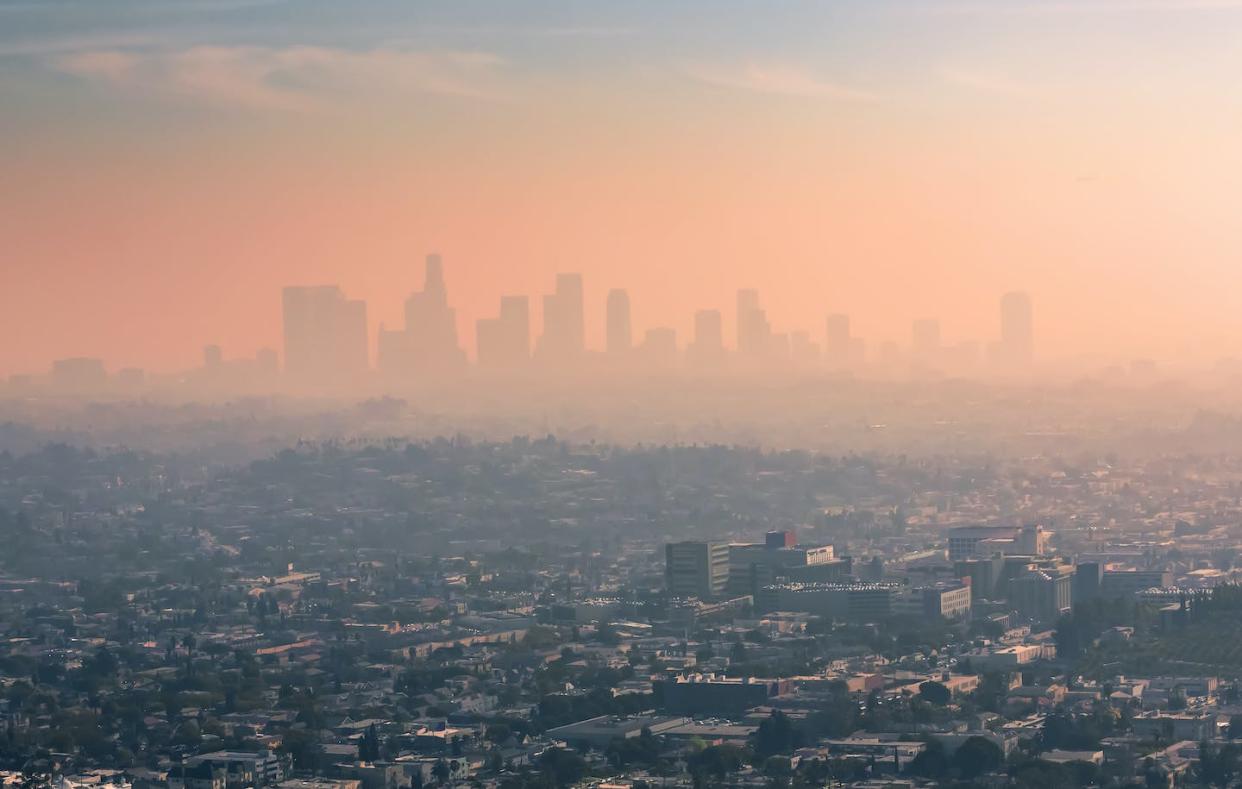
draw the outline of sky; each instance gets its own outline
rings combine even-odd
[[[1242,228],[1237,199],[1242,178],[1242,0],[740,0],[611,2],[340,0],[0,0],[0,374],[42,372],[53,358],[84,355],[163,372],[197,365],[203,344],[219,343],[229,358],[280,345],[280,287],[331,283],[368,302],[371,327],[400,325],[402,301],[420,285],[423,255],[441,252],[464,346],[473,349],[474,320],[495,315],[502,294],[530,294],[535,309],[559,270],[585,274],[589,345],[602,343],[604,298],[611,286],[630,290],[637,329],[671,325],[687,341],[695,309],[722,308],[729,337],[736,288],[758,287],[775,329],[822,333],[826,314],[844,311],[867,340],[908,343],[912,319],[938,316],[946,342],[995,339],[1002,292],[1027,289],[1035,305],[1037,353],[1044,359],[1092,355],[1204,361],[1242,351]]]

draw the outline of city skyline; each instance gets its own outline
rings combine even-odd
[[[192,366],[207,343],[247,355],[278,344],[281,320],[267,307],[285,283],[334,283],[368,305],[368,334],[402,324],[405,297],[419,286],[410,251],[438,247],[454,264],[455,310],[472,318],[490,315],[502,294],[543,292],[558,270],[582,272],[592,306],[614,285],[631,291],[635,333],[665,325],[688,337],[696,309],[724,308],[727,338],[735,288],[757,287],[769,312],[817,335],[826,310],[850,314],[857,335],[905,342],[913,316],[938,315],[946,338],[992,334],[995,295],[1020,286],[1039,296],[1042,350],[1054,358],[1090,355],[1200,363],[1242,353],[1242,317],[1232,306],[1240,248],[1230,195],[1242,169],[1236,149],[1239,4],[1081,0],[783,3],[762,12],[739,0],[719,3],[709,25],[689,6],[673,4],[457,4],[222,2],[175,3],[155,14],[146,0],[117,0],[111,13],[46,3],[0,3],[2,68],[0,234],[5,240],[5,287],[0,290],[0,337],[23,337],[0,352],[0,375],[41,371],[52,358],[83,354],[165,372]],[[462,343],[473,348],[474,321],[457,321]],[[604,336],[598,320],[585,328],[592,346]]]
[[[368,331],[368,303],[348,297],[339,285],[288,285],[281,290],[281,349],[261,348],[252,358],[229,354],[215,342],[202,347],[202,371],[217,375],[230,363],[244,362],[266,377],[281,373],[283,385],[306,391],[348,388],[374,372],[385,386],[435,385],[459,382],[469,367],[485,374],[616,372],[621,373],[663,372],[765,374],[787,371],[894,375],[1028,376],[1036,372],[1034,307],[1026,291],[1008,291],[999,298],[997,330],[988,338],[943,338],[938,317],[912,319],[908,342],[870,341],[853,333],[849,314],[827,313],[819,333],[801,328],[774,332],[772,321],[756,288],[738,288],[731,320],[736,336],[732,343],[725,342],[725,311],[714,307],[693,312],[693,330],[686,336],[669,326],[633,327],[630,291],[611,287],[598,312],[585,300],[583,276],[576,272],[557,273],[551,293],[502,295],[494,317],[477,317],[473,349],[461,342],[443,255],[429,252],[424,259],[422,285],[405,299],[404,322],[391,328],[381,322],[372,336]],[[103,359],[75,355],[51,362],[51,380],[85,392],[107,379],[108,366]],[[603,344],[587,343],[586,326],[603,321]],[[115,371],[131,384],[140,383],[146,371],[131,366]],[[539,323],[532,321],[531,301],[542,304]],[[599,357],[594,367],[581,367],[589,357]]]

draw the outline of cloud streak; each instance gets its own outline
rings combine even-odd
[[[876,101],[879,97],[871,92],[824,80],[801,67],[783,64],[764,64],[751,62],[736,66],[697,63],[684,66],[685,73],[694,80],[712,86],[763,94],[799,97],[816,97],[855,101]]]
[[[177,99],[216,107],[299,112],[324,111],[360,96],[425,94],[483,99],[501,99],[494,77],[504,61],[490,53],[453,51],[422,52],[387,48],[363,51],[318,47],[194,46],[180,51],[103,49],[75,52],[52,57],[49,62],[56,71],[94,83],[150,97]]]
[[[939,69],[940,76],[947,83],[981,93],[999,95],[1015,95],[1029,92],[1030,86],[1023,84],[1000,72],[956,65],[946,65]]]

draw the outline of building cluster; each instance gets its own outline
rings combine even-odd
[[[1242,594],[1234,586],[1242,465],[1218,459],[1089,462],[863,459],[710,447],[621,448],[522,439],[498,445],[448,441],[298,447],[246,466],[223,469],[192,455],[76,450],[63,445],[0,458],[0,774],[5,786],[80,785],[177,789],[606,786],[933,785],[976,780],[991,785],[1214,785],[1238,766],[1242,700],[1233,667],[1242,649]]]
[[[942,339],[939,321],[928,317],[914,321],[908,351],[889,341],[867,351],[864,339],[852,333],[849,315],[828,314],[822,334],[777,331],[755,288],[738,290],[734,314],[736,336],[726,339],[723,313],[716,308],[695,312],[692,337],[682,343],[672,327],[652,327],[639,334],[634,327],[629,291],[610,289],[605,300],[604,349],[589,351],[586,340],[587,310],[581,273],[557,274],[554,291],[541,299],[541,332],[535,336],[531,300],[525,295],[502,296],[497,316],[477,320],[472,365],[459,339],[457,310],[450,306],[442,257],[435,253],[426,258],[423,288],[406,298],[402,328],[379,327],[372,355],[366,302],[348,298],[337,285],[284,287],[282,301],[283,365],[274,349],[261,350],[254,359],[225,359],[220,346],[207,346],[197,383],[228,388],[280,387],[303,392],[334,392],[371,378],[392,389],[450,384],[470,374],[513,377],[528,374],[637,373],[685,371],[695,373],[801,371],[856,372],[865,370],[966,373],[978,371],[986,361],[993,372],[1020,373],[1029,370],[1034,357],[1032,300],[1025,292],[1010,292],[1001,299],[999,339],[982,352],[977,343],[948,344]],[[68,358],[54,362],[48,383],[61,392],[140,391],[146,378],[142,370],[130,367],[110,376],[99,358]]]

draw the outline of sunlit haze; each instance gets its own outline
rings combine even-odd
[[[887,341],[909,350],[914,320],[937,317],[945,346],[974,341],[981,361],[1001,335],[999,301],[1010,290],[1031,294],[1039,362],[1200,365],[1242,352],[1242,314],[1234,305],[1242,280],[1242,232],[1234,194],[1242,178],[1242,3],[1225,0],[967,0],[689,3],[147,1],[90,2],[5,0],[0,6],[0,228],[4,274],[0,297],[0,374],[43,374],[57,357],[97,357],[112,371],[130,366],[164,374],[197,366],[208,343],[235,359],[272,347],[283,354],[281,291],[284,286],[332,284],[367,306],[369,361],[376,365],[378,327],[401,328],[405,298],[422,287],[424,255],[441,253],[461,349],[474,359],[476,320],[496,316],[502,295],[529,295],[532,342],[541,334],[542,305],[559,271],[583,274],[586,348],[604,349],[606,294],[615,287],[629,291],[636,344],[650,327],[673,327],[679,349],[691,343],[696,310],[721,309],[726,346],[735,345],[736,290],[757,288],[773,333],[803,331],[821,347],[829,313],[848,314],[871,359]]]

